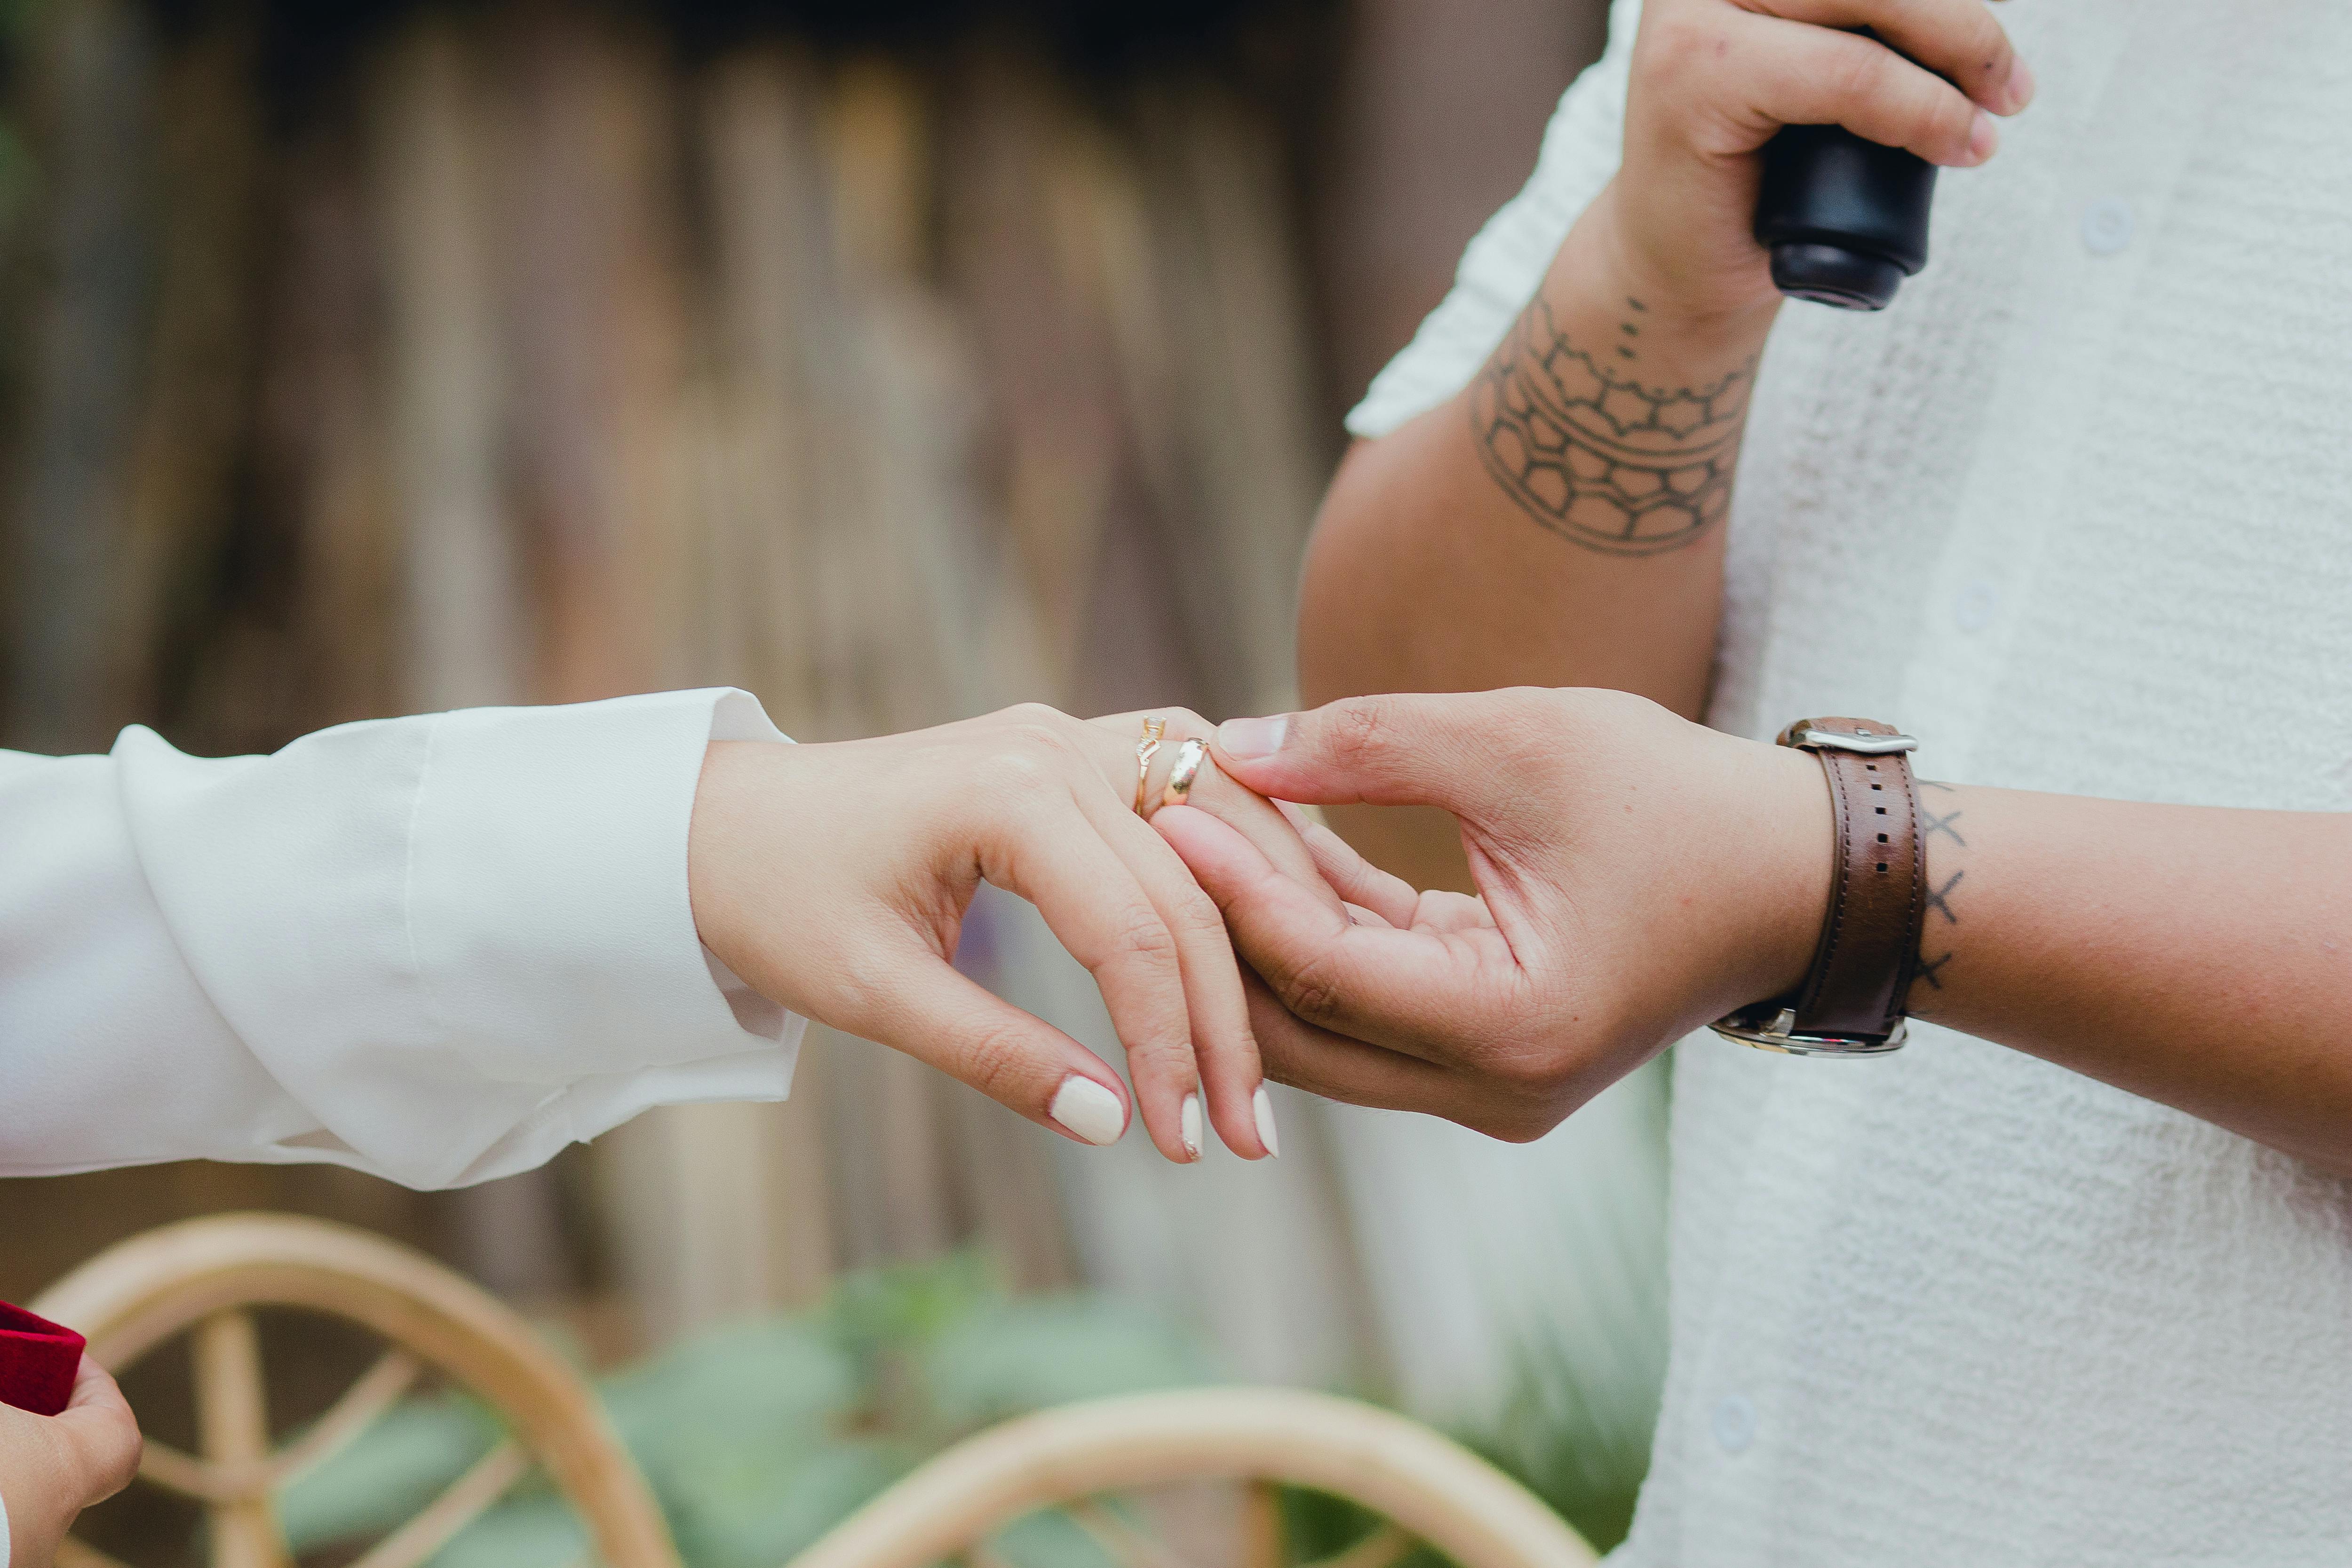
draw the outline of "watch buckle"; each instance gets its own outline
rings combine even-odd
[[[1908,734],[1856,735],[1825,729],[1800,721],[1788,726],[1777,738],[1776,745],[1811,751],[1834,750],[1869,756],[1902,754],[1916,750],[1921,742]]]
[[[1795,1008],[1782,1006],[1766,1022],[1758,1009],[1736,1012],[1709,1025],[1710,1030],[1726,1039],[1763,1051],[1793,1056],[1856,1057],[1887,1054],[1902,1048],[1907,1038],[1907,1019],[1898,1018],[1889,1034],[1880,1037],[1801,1033],[1795,1030]]]

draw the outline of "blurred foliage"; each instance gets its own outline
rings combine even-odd
[[[659,1500],[688,1568],[776,1568],[932,1453],[1001,1420],[1072,1401],[1212,1381],[1215,1370],[1192,1337],[1136,1304],[1099,1294],[1011,1296],[980,1256],[962,1253],[932,1262],[848,1275],[817,1311],[721,1326],[601,1380],[597,1387],[618,1433]],[[1623,1539],[1645,1460],[1655,1392],[1644,1378],[1595,1376],[1587,1363],[1557,1348],[1522,1350],[1517,1391],[1491,1424],[1454,1434],[1549,1500],[1601,1550]],[[452,1393],[407,1401],[328,1459],[296,1478],[279,1497],[280,1520],[297,1553],[376,1537],[415,1515],[499,1440],[499,1422],[468,1396]],[[477,1521],[433,1559],[434,1568],[563,1568],[588,1544],[572,1511],[535,1479]],[[1339,1498],[1289,1489],[1283,1497],[1285,1535],[1295,1561],[1334,1555],[1377,1526],[1377,1518]],[[1012,1524],[991,1544],[1017,1568],[1116,1568],[1091,1535],[1063,1516],[1040,1513]],[[1400,1568],[1437,1568],[1442,1560],[1422,1548]]]
[[[1000,1287],[985,1261],[971,1255],[846,1277],[823,1308],[805,1315],[738,1322],[698,1336],[600,1382],[600,1390],[618,1432],[658,1497],[688,1568],[775,1568],[929,1454],[995,1421],[1066,1401],[1206,1382],[1212,1367],[1189,1337],[1136,1305],[1098,1295],[1012,1297]],[[289,1486],[279,1499],[282,1521],[297,1552],[379,1534],[417,1511],[496,1443],[499,1429],[485,1410],[459,1395],[412,1400]],[[576,1520],[550,1492],[523,1490],[472,1524],[434,1560],[437,1568],[562,1568],[585,1545]],[[1106,1568],[1100,1549],[1064,1521],[1017,1524],[1000,1545],[1024,1568]]]
[[[1669,1062],[1614,1090],[1634,1112],[1625,1130],[1633,1144],[1609,1152],[1610,1182],[1563,1184],[1551,1188],[1550,1270],[1535,1298],[1536,1310],[1502,1312],[1496,1335],[1506,1346],[1499,1396],[1477,1422],[1452,1434],[1544,1499],[1599,1551],[1607,1552],[1625,1540],[1649,1463],[1668,1357],[1663,1212],[1671,1082]],[[1635,1160],[1650,1163],[1650,1180],[1636,1179]]]
[[[1627,1538],[1640,1486],[1647,1471],[1660,1393],[1657,1379],[1634,1367],[1627,1376],[1614,1376],[1596,1364],[1619,1358],[1618,1346],[1597,1343],[1578,1354],[1551,1340],[1521,1344],[1510,1357],[1516,1372],[1503,1406],[1477,1429],[1454,1433],[1457,1439],[1505,1470],[1553,1507],[1598,1551],[1608,1552]]]

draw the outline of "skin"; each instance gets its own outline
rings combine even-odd
[[[1834,122],[1947,166],[1980,164],[1999,143],[1991,116],[2015,113],[2031,99],[2033,78],[1981,0],[1649,0],[1633,51],[1622,171],[1569,234],[1530,307],[1482,375],[1454,399],[1347,455],[1322,506],[1302,577],[1299,675],[1308,702],[1377,692],[1476,691],[1517,685],[1598,686],[1640,694],[1688,718],[1704,713],[1721,601],[1724,506],[1741,428],[1745,387],[1781,303],[1750,231],[1761,147],[1782,124]],[[1366,852],[1423,886],[1469,886],[1454,825],[1426,809],[1374,813],[1342,808],[1332,818]],[[1496,417],[1506,395],[1549,403],[1545,441],[1567,451],[1567,465],[1530,485],[1515,482],[1534,432]],[[1675,486],[1713,469],[1693,528],[1677,532],[1668,514]],[[1643,543],[1610,544],[1617,501],[1647,507]],[[1602,405],[1650,427],[1628,431],[1601,417]],[[1868,26],[1903,55],[1846,30]],[[1582,477],[1609,464],[1622,486]]]
[[[1998,146],[1991,120],[2030,102],[2033,78],[1980,0],[1648,0],[1631,65],[1622,171],[1570,233],[1525,315],[1462,395],[1347,457],[1320,513],[1303,581],[1301,685],[1309,698],[1515,686],[1612,688],[1656,704],[1654,717],[1607,708],[1645,744],[1637,759],[1591,725],[1614,696],[1559,690],[1463,702],[1522,754],[1524,801],[1487,794],[1485,747],[1397,706],[1331,709],[1346,764],[1221,760],[1254,788],[1333,805],[1332,818],[1399,883],[1328,837],[1315,841],[1327,874],[1394,933],[1314,926],[1294,897],[1198,821],[1165,824],[1226,910],[1246,957],[1321,1030],[1290,1024],[1261,992],[1257,1032],[1272,1071],[1401,1104],[1424,1090],[1457,1118],[1511,1136],[1540,1128],[1681,1029],[1788,988],[1817,935],[1825,898],[1826,789],[1814,764],[1789,754],[1770,764],[1662,716],[1703,715],[1721,608],[1724,515],[1751,371],[1780,304],[1750,230],[1762,144],[1783,124],[1832,121],[1948,166],[1982,162]],[[2342,951],[2352,824],[2337,817],[2163,807],[1935,786],[1926,792],[1932,892],[1912,1009],[2206,1118],[2334,1171],[2352,1170],[2352,1059],[2332,1043],[2352,986]],[[1349,949],[1406,940],[1408,932],[1480,963],[1430,967],[1418,998],[1339,962]],[[1458,775],[1350,770],[1417,723],[1462,765]],[[1608,835],[1695,791],[1703,809],[1622,845]],[[1511,1060],[1445,1023],[1475,993]],[[1773,790],[1769,810],[1738,791],[1766,772],[1811,786],[1803,803]],[[1404,1051],[1413,1066],[1368,1056],[1343,1035]],[[1847,30],[1865,26],[1919,66]],[[1543,763],[1543,746],[1575,747],[1573,761]]]
[[[1069,1137],[1048,1110],[1067,1078],[1087,1078],[1118,1099],[1123,1123],[1138,1103],[1152,1143],[1172,1161],[1199,1156],[1184,1141],[1182,1103],[1195,1092],[1228,1148],[1252,1160],[1269,1153],[1254,1119],[1253,1097],[1263,1080],[1240,973],[1221,916],[1178,857],[1134,810],[1142,713],[1084,721],[1034,705],[920,732],[826,745],[713,744],[705,758],[688,840],[688,888],[701,940],[741,978],[783,1008],[915,1056]],[[962,920],[982,880],[1029,898],[1066,948],[1094,974],[1128,1057],[1133,1096],[1114,1069],[1067,1034],[994,997],[950,966]],[[1293,875],[1321,889],[1304,845],[1272,805],[1203,766],[1190,797]],[[1154,810],[1181,741],[1213,731],[1196,714],[1168,707],[1166,734],[1146,781]]]
[[[27,1568],[44,1568],[52,1562],[59,1542],[82,1511],[121,1491],[136,1473],[142,1445],[133,1416],[113,1379],[86,1354],[81,1361],[67,1410],[47,1418],[0,1405],[0,1499],[5,1501],[12,1561]]]
[[[1483,695],[1354,698],[1307,713],[1223,726],[1217,757],[1236,781],[1285,800],[1435,807],[1457,817],[1478,895],[1422,891],[1369,863],[1330,831],[1302,823],[1320,879],[1345,901],[1342,911],[1208,812],[1170,810],[1156,823],[1213,897],[1256,977],[1252,1021],[1267,1072],[1334,1099],[1439,1113],[1500,1138],[1531,1139],[1677,1037],[1741,1005],[1792,989],[1809,966],[1828,900],[1832,836],[1828,785],[1811,756],[1718,734],[1621,692],[1518,688]],[[2193,1113],[2337,1174],[2352,1175],[2352,1060],[2332,1026],[2352,1005],[2352,822],[2339,815],[2160,806],[1933,784],[1923,787],[1930,894],[1912,1012]]]

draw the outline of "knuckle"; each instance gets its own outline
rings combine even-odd
[[[988,775],[1001,788],[1020,790],[1030,789],[1066,777],[1074,766],[1082,765],[1093,771],[1093,765],[1073,727],[1075,722],[1045,705],[1031,704],[1004,711]]]
[[[964,1082],[992,1097],[1006,1101],[1020,1085],[1028,1056],[1017,1031],[1005,1024],[992,1022],[978,1027],[965,1040],[960,1062]]]
[[[1005,710],[1000,716],[1006,742],[1013,747],[1047,758],[1070,758],[1085,755],[1075,732],[1077,721],[1043,703],[1025,703]]]
[[[1979,110],[1975,103],[1956,90],[1939,87],[1934,95],[1934,107],[1929,110],[1930,134],[1955,156],[1965,153],[1970,144]]]
[[[1195,1055],[1191,1041],[1181,1036],[1121,1040],[1131,1075],[1154,1080],[1164,1078],[1188,1080],[1194,1076]]]
[[[1008,737],[1008,743],[999,747],[984,765],[984,776],[988,783],[999,791],[1019,795],[1027,794],[1045,787],[1057,776],[1058,769],[1048,761],[1047,754],[1016,736]]]
[[[1633,63],[1633,73],[1651,84],[1668,88],[1683,85],[1709,69],[1714,62],[1728,52],[1728,41],[1720,26],[1702,14],[1678,9],[1656,13],[1637,35]]]
[[[1179,939],[1197,941],[1213,940],[1223,946],[1229,941],[1223,918],[1213,900],[1194,885],[1183,891],[1177,898],[1171,923]]]
[[[1043,702],[1030,701],[1017,704],[1002,710],[997,716],[1003,721],[1015,727],[1028,727],[1054,730],[1067,722],[1066,716],[1059,710]]]
[[[1113,935],[1110,956],[1116,961],[1140,961],[1150,965],[1175,965],[1178,952],[1176,938],[1169,926],[1149,904],[1138,904],[1126,911]]]
[[[1285,969],[1276,983],[1277,994],[1289,1012],[1309,1023],[1326,1027],[1336,1022],[1344,1006],[1344,996],[1333,974],[1329,955],[1317,953]]]
[[[1829,70],[1829,83],[1840,101],[1850,103],[1866,103],[1877,99],[1886,90],[1895,65],[1895,57],[1882,47],[1856,39],[1850,45],[1840,44]]]
[[[1340,704],[1328,716],[1328,743],[1332,752],[1343,762],[1360,763],[1377,757],[1385,749],[1389,737],[1390,726],[1384,706],[1375,699],[1356,699]]]

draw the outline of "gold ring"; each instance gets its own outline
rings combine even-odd
[[[1163,807],[1185,803],[1202,763],[1208,756],[1208,744],[1200,738],[1188,738],[1178,748],[1174,765],[1161,795],[1160,804]]]
[[[1166,727],[1165,718],[1158,716],[1148,716],[1143,721],[1142,736],[1137,744],[1138,777],[1133,808],[1139,816],[1145,815],[1146,789],[1150,764],[1160,747]]]

